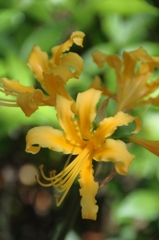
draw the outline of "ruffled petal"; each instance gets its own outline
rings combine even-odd
[[[73,32],[70,38],[72,42],[73,41],[76,45],[83,47],[83,39],[85,35],[83,32],[79,31],[74,31],[76,32]],[[67,48],[66,50],[68,50]]]
[[[83,69],[83,60],[79,55],[75,53],[70,52],[66,54],[63,54],[63,56],[59,65],[55,65],[53,64],[50,68],[50,73],[51,73],[55,76],[59,76],[64,83],[66,83],[69,79],[74,78],[79,78],[80,75]]]
[[[31,94],[27,92],[25,93],[21,93],[17,98],[17,103],[19,107],[20,107],[27,117],[28,117],[38,109],[38,105],[37,103],[32,101],[31,98]]]
[[[76,101],[76,113],[78,117],[78,123],[83,140],[84,139],[90,139],[91,135],[92,127],[93,129],[92,123],[95,118],[96,114],[96,106],[99,100],[101,95],[101,91],[96,90],[92,88],[84,92],[78,94]]]
[[[56,77],[59,77],[63,83],[64,85],[69,79],[73,78],[73,74],[71,70],[71,68],[66,65],[61,63],[62,64],[58,64],[60,65],[54,67],[50,72],[51,73]]]
[[[40,48],[41,47],[35,46],[32,51],[29,57],[28,62],[27,64],[33,73],[36,79],[42,84],[43,80],[43,72],[45,72],[49,71],[49,66],[48,57],[47,53],[42,51]]]
[[[93,157],[94,160],[99,161],[103,161],[108,162],[110,161],[115,163],[115,168],[118,173],[123,175],[126,174],[129,168],[131,163],[135,156],[131,154],[128,152],[126,144],[122,141],[121,140],[107,139],[103,145],[97,149],[95,151]]]
[[[48,106],[53,106],[55,105],[55,101],[50,98],[50,97],[45,95],[40,89],[37,89],[33,91],[35,92],[29,93],[30,92],[20,93],[17,98],[17,102],[18,106],[22,109],[26,116],[28,117],[37,110],[39,106],[50,105]]]
[[[132,109],[148,103],[153,103],[151,98],[148,102],[147,99],[149,97],[151,97],[150,94],[155,92],[158,88],[158,80],[154,80],[153,82],[148,82],[153,73],[154,68],[159,67],[159,57],[153,57],[149,56],[147,52],[141,46],[139,49],[132,51],[123,53],[123,61],[116,55],[109,55],[102,53],[99,51],[94,52],[93,55],[94,61],[99,65],[97,66],[102,67],[105,61],[110,67],[112,67],[115,69],[117,77],[117,89],[116,93],[117,103],[117,107],[116,112],[121,111]],[[145,100],[146,97],[146,101]]]
[[[135,119],[134,117],[128,114],[126,114],[122,112],[118,112],[114,117],[111,117],[103,119],[99,124],[99,125],[95,133],[94,134],[93,139],[94,145],[95,143],[96,148],[102,144],[104,143],[105,139],[106,138],[112,135],[117,128],[117,127],[125,125],[127,126],[130,122],[134,121]]]
[[[81,148],[71,144],[66,139],[62,131],[51,128],[53,127],[46,126],[42,126],[40,127],[36,127],[29,130],[26,136],[26,152],[28,152],[34,154],[38,153],[40,151],[41,147],[50,149],[58,152],[62,152],[66,154],[79,154],[80,151],[81,153]]]
[[[99,51],[96,51],[92,54],[93,58],[93,59],[100,68],[105,64],[103,63],[106,63],[111,67],[115,69],[117,76],[117,81],[120,81],[120,83],[122,79],[121,70],[121,69],[123,65],[123,63],[120,57],[119,56],[114,54],[110,55],[103,53]]]
[[[118,104],[117,111],[128,109],[132,109],[140,106],[144,104],[144,99],[146,96],[146,98],[158,88],[158,83],[156,80],[152,82],[148,83],[148,81],[152,75],[153,71],[155,67],[159,67],[159,58],[149,56],[147,52],[141,46],[140,48],[134,51],[128,52],[124,52],[123,57],[123,62],[124,68],[122,74],[122,82],[119,78],[118,81]],[[137,65],[140,61],[140,63],[137,67]]]
[[[44,76],[44,86],[46,90],[53,99],[55,99],[57,94],[62,96],[69,100],[72,100],[73,101],[72,97],[69,94],[67,90],[63,81],[60,76],[55,76],[54,74],[50,73],[45,73],[43,74]]]
[[[75,32],[73,32],[68,40],[62,44],[58,46],[52,48],[52,58],[50,62],[51,63],[57,65],[61,62],[61,58],[63,57],[63,53],[70,50],[70,48],[75,42],[75,44],[81,46],[82,48],[83,44],[82,46],[83,42],[83,39],[85,35],[83,32],[77,31]]]
[[[117,111],[128,109],[131,109],[139,106],[143,104],[141,100],[157,89],[156,85],[157,85],[155,80],[153,83],[147,83],[152,74],[154,67],[158,67],[159,65],[157,58],[153,58],[150,56],[148,54],[141,46],[140,48],[134,51],[128,52],[124,52],[123,57],[123,64],[124,68],[122,72],[122,80],[118,78],[118,106]],[[137,67],[137,63],[140,61],[138,68]]]
[[[78,126],[77,121],[75,118],[75,116],[71,109],[74,103],[73,101],[70,101],[63,97],[64,96],[57,95],[56,102],[57,117],[60,125],[63,130],[65,134],[66,139],[71,143],[78,146],[85,144],[85,143],[82,139],[80,131]]]
[[[96,200],[95,197],[97,193],[99,188],[99,184],[96,182],[94,180],[93,174],[94,172],[92,164],[92,157],[89,157],[91,158],[87,160],[80,173],[79,183],[81,188],[80,191],[80,195],[82,196],[81,200],[82,214],[82,218],[85,219],[96,220],[97,217],[98,207],[96,204]]]
[[[130,141],[139,145],[145,148],[156,155],[159,156],[159,141],[156,141],[144,139],[134,137],[130,137],[129,141],[130,139]]]
[[[71,76],[63,78],[65,82],[69,80],[67,79],[74,78],[79,78],[80,75],[83,69],[83,60],[77,53],[69,52],[68,54],[64,54],[60,65],[64,67],[64,66],[68,66],[66,67],[72,69],[71,74]]]
[[[118,56],[114,54],[110,55],[103,53],[102,52],[97,50],[98,51],[95,51],[92,55],[93,59],[96,63],[99,66],[97,67],[102,67],[106,61],[109,65],[110,66],[116,69],[118,69],[119,72],[121,67],[122,67],[122,64],[123,66],[122,61],[119,56]]]
[[[133,62],[142,61],[140,62],[151,64],[149,65],[153,68],[159,66],[159,57],[153,57],[149,56],[149,55],[146,50],[141,47],[140,47],[136,50],[128,52],[124,52],[123,56],[124,60],[124,66],[125,64],[126,68],[128,67],[127,64],[128,64],[127,60],[129,60],[126,58],[131,58]]]

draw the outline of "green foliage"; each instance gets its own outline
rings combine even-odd
[[[130,220],[143,220],[147,222],[157,219],[159,212],[159,193],[155,192],[156,191],[150,190],[140,189],[128,194],[123,201],[120,202],[115,212],[116,213],[114,217],[116,221],[121,223],[124,222],[130,222]]]
[[[117,0],[119,1],[111,0],[101,0],[98,5],[96,1],[95,8],[101,13],[105,13],[103,14],[110,13],[116,13],[127,16],[138,13],[146,13],[154,15],[158,15],[159,13],[158,9],[152,6],[145,1],[141,0],[126,0],[128,1],[122,0]]]

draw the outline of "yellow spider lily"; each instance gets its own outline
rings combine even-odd
[[[83,61],[81,57],[77,54],[72,52],[68,52],[70,48],[74,43],[77,45],[82,46],[83,39],[84,37],[84,33],[78,31],[73,33],[67,41],[60,45],[52,48],[52,57],[50,60],[46,52],[42,52],[40,48],[37,46],[34,47],[31,53],[28,61],[28,65],[33,73],[35,77],[47,94],[48,95],[44,94],[42,90],[36,89],[32,86],[24,86],[17,81],[10,80],[6,78],[0,79],[0,91],[10,96],[15,97],[10,99],[4,98],[0,98],[0,106],[20,107],[27,117],[29,116],[37,110],[39,106],[43,106],[47,105],[51,106],[55,106],[55,99],[57,94],[64,96],[68,99],[72,99],[65,87],[66,82],[71,78],[78,78],[83,70]]]
[[[54,186],[59,192],[63,192],[63,195],[57,204],[60,205],[68,192],[75,179],[79,175],[80,192],[81,198],[82,216],[83,218],[95,220],[97,215],[98,207],[96,203],[95,197],[99,188],[99,184],[94,179],[93,173],[94,173],[92,162],[92,159],[99,162],[103,161],[106,162],[110,161],[114,162],[116,171],[120,174],[126,174],[132,161],[134,156],[128,152],[126,145],[123,141],[111,139],[110,137],[119,126],[127,125],[131,122],[135,120],[135,118],[122,112],[118,112],[114,117],[105,118],[99,122],[97,129],[94,129],[92,124],[96,116],[96,106],[101,96],[102,92],[94,89],[90,89],[82,93],[79,93],[75,103],[72,101],[64,98],[63,96],[57,95],[56,103],[57,117],[62,130],[58,130],[48,126],[36,127],[28,131],[26,138],[26,151],[35,154],[39,151],[41,147],[68,154],[79,155],[59,173],[48,178],[44,174],[41,167],[41,172],[44,178],[51,182],[45,185],[48,186]],[[72,104],[74,107],[74,111],[72,111]]]
[[[99,67],[103,66],[105,62],[111,67],[115,69],[116,73],[117,81],[117,89],[116,94],[111,93],[108,88],[104,89],[105,87],[101,86],[100,80],[94,84],[95,88],[103,91],[103,94],[110,96],[116,96],[117,106],[116,112],[121,111],[132,109],[141,106],[141,105],[150,103],[159,106],[159,96],[153,98],[151,95],[159,88],[159,78],[153,81],[149,81],[153,73],[154,69],[159,67],[159,57],[153,57],[149,56],[147,52],[141,46],[139,49],[129,52],[123,52],[123,61],[119,56],[114,54],[110,55],[105,54],[99,51],[93,52],[93,58]]]

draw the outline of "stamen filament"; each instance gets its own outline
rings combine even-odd
[[[84,151],[73,161],[77,162],[75,169],[72,168],[69,173],[65,178],[64,180],[59,183],[57,183],[56,185],[54,181],[54,187],[60,192],[64,191],[64,192],[60,200],[58,201],[57,202],[57,206],[59,206],[61,204],[69,190],[72,185],[72,184],[74,180],[81,171],[84,166],[86,162],[89,158],[89,155],[92,154],[92,149],[93,151],[92,145],[91,143],[88,147],[87,152]],[[61,189],[58,188],[58,186],[59,184],[61,185],[60,187]],[[55,179],[59,181],[61,180],[59,179]],[[62,182],[64,183],[62,184],[60,183]],[[69,179],[69,180],[66,179],[70,178]]]
[[[55,171],[50,172],[50,177],[46,177],[43,170],[43,165],[40,166],[40,170],[42,177],[46,180],[51,182],[47,184],[43,183],[40,181],[38,176],[36,176],[36,178],[38,182],[41,186],[48,187],[52,186],[56,188],[58,192],[64,192],[59,200],[56,197],[56,205],[59,206],[62,202],[67,194],[73,183],[78,174],[79,174],[84,166],[84,165],[89,158],[90,154],[92,154],[93,146],[94,145],[90,144],[76,157],[76,159],[71,162],[64,170],[59,173],[60,174],[55,175]],[[70,156],[68,160],[70,160]]]
[[[36,180],[39,184],[40,185],[44,187],[49,187],[53,186],[52,183],[42,183],[39,178],[38,175],[35,175]]]
[[[80,170],[78,169],[82,169],[83,165],[83,163],[81,163],[79,159],[80,155],[73,161],[73,162],[64,169],[65,170],[59,173],[59,174],[55,176],[56,180],[54,182],[54,186],[57,187],[60,185],[61,185],[60,187],[61,189],[63,184],[63,188],[64,188],[66,181],[73,176],[75,172],[76,173],[77,172],[73,169],[76,168],[79,173]],[[82,158],[81,158],[82,160],[84,159]],[[72,172],[73,170],[73,174]]]
[[[13,102],[17,102],[15,100],[11,99],[6,99],[0,98],[0,102],[1,101]]]
[[[15,107],[19,107],[18,106],[17,104],[13,104],[1,103],[0,101],[0,106]]]
[[[71,176],[67,182],[64,183],[66,184],[62,184],[64,185],[59,187],[62,189],[60,189],[56,187],[58,184],[55,186],[55,185],[53,186],[57,188],[56,189],[60,192],[64,191],[64,192],[60,200],[58,202],[58,198],[57,201],[56,205],[59,206],[61,204],[68,192],[71,187],[74,180],[77,176],[83,167],[85,163],[87,160],[87,158],[83,159],[84,158],[79,159],[83,161],[83,163],[81,165],[80,170],[76,165],[76,170],[74,170],[72,174],[71,175]],[[82,162],[80,161],[79,161],[80,163]],[[60,184],[61,186],[61,181]],[[65,180],[66,182],[66,179]]]
[[[51,179],[51,178],[46,176],[44,173],[43,169],[44,165],[40,165],[39,167],[41,175],[42,175],[43,179],[50,181]]]
[[[0,92],[5,93],[3,94],[10,95],[16,97],[18,96],[18,93],[22,93],[20,91],[14,92],[7,90],[0,89]]]

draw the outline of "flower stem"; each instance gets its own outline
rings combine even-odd
[[[116,170],[114,168],[113,170],[103,181],[99,184],[99,188],[103,187],[104,186],[110,181],[113,179],[116,174]]]

